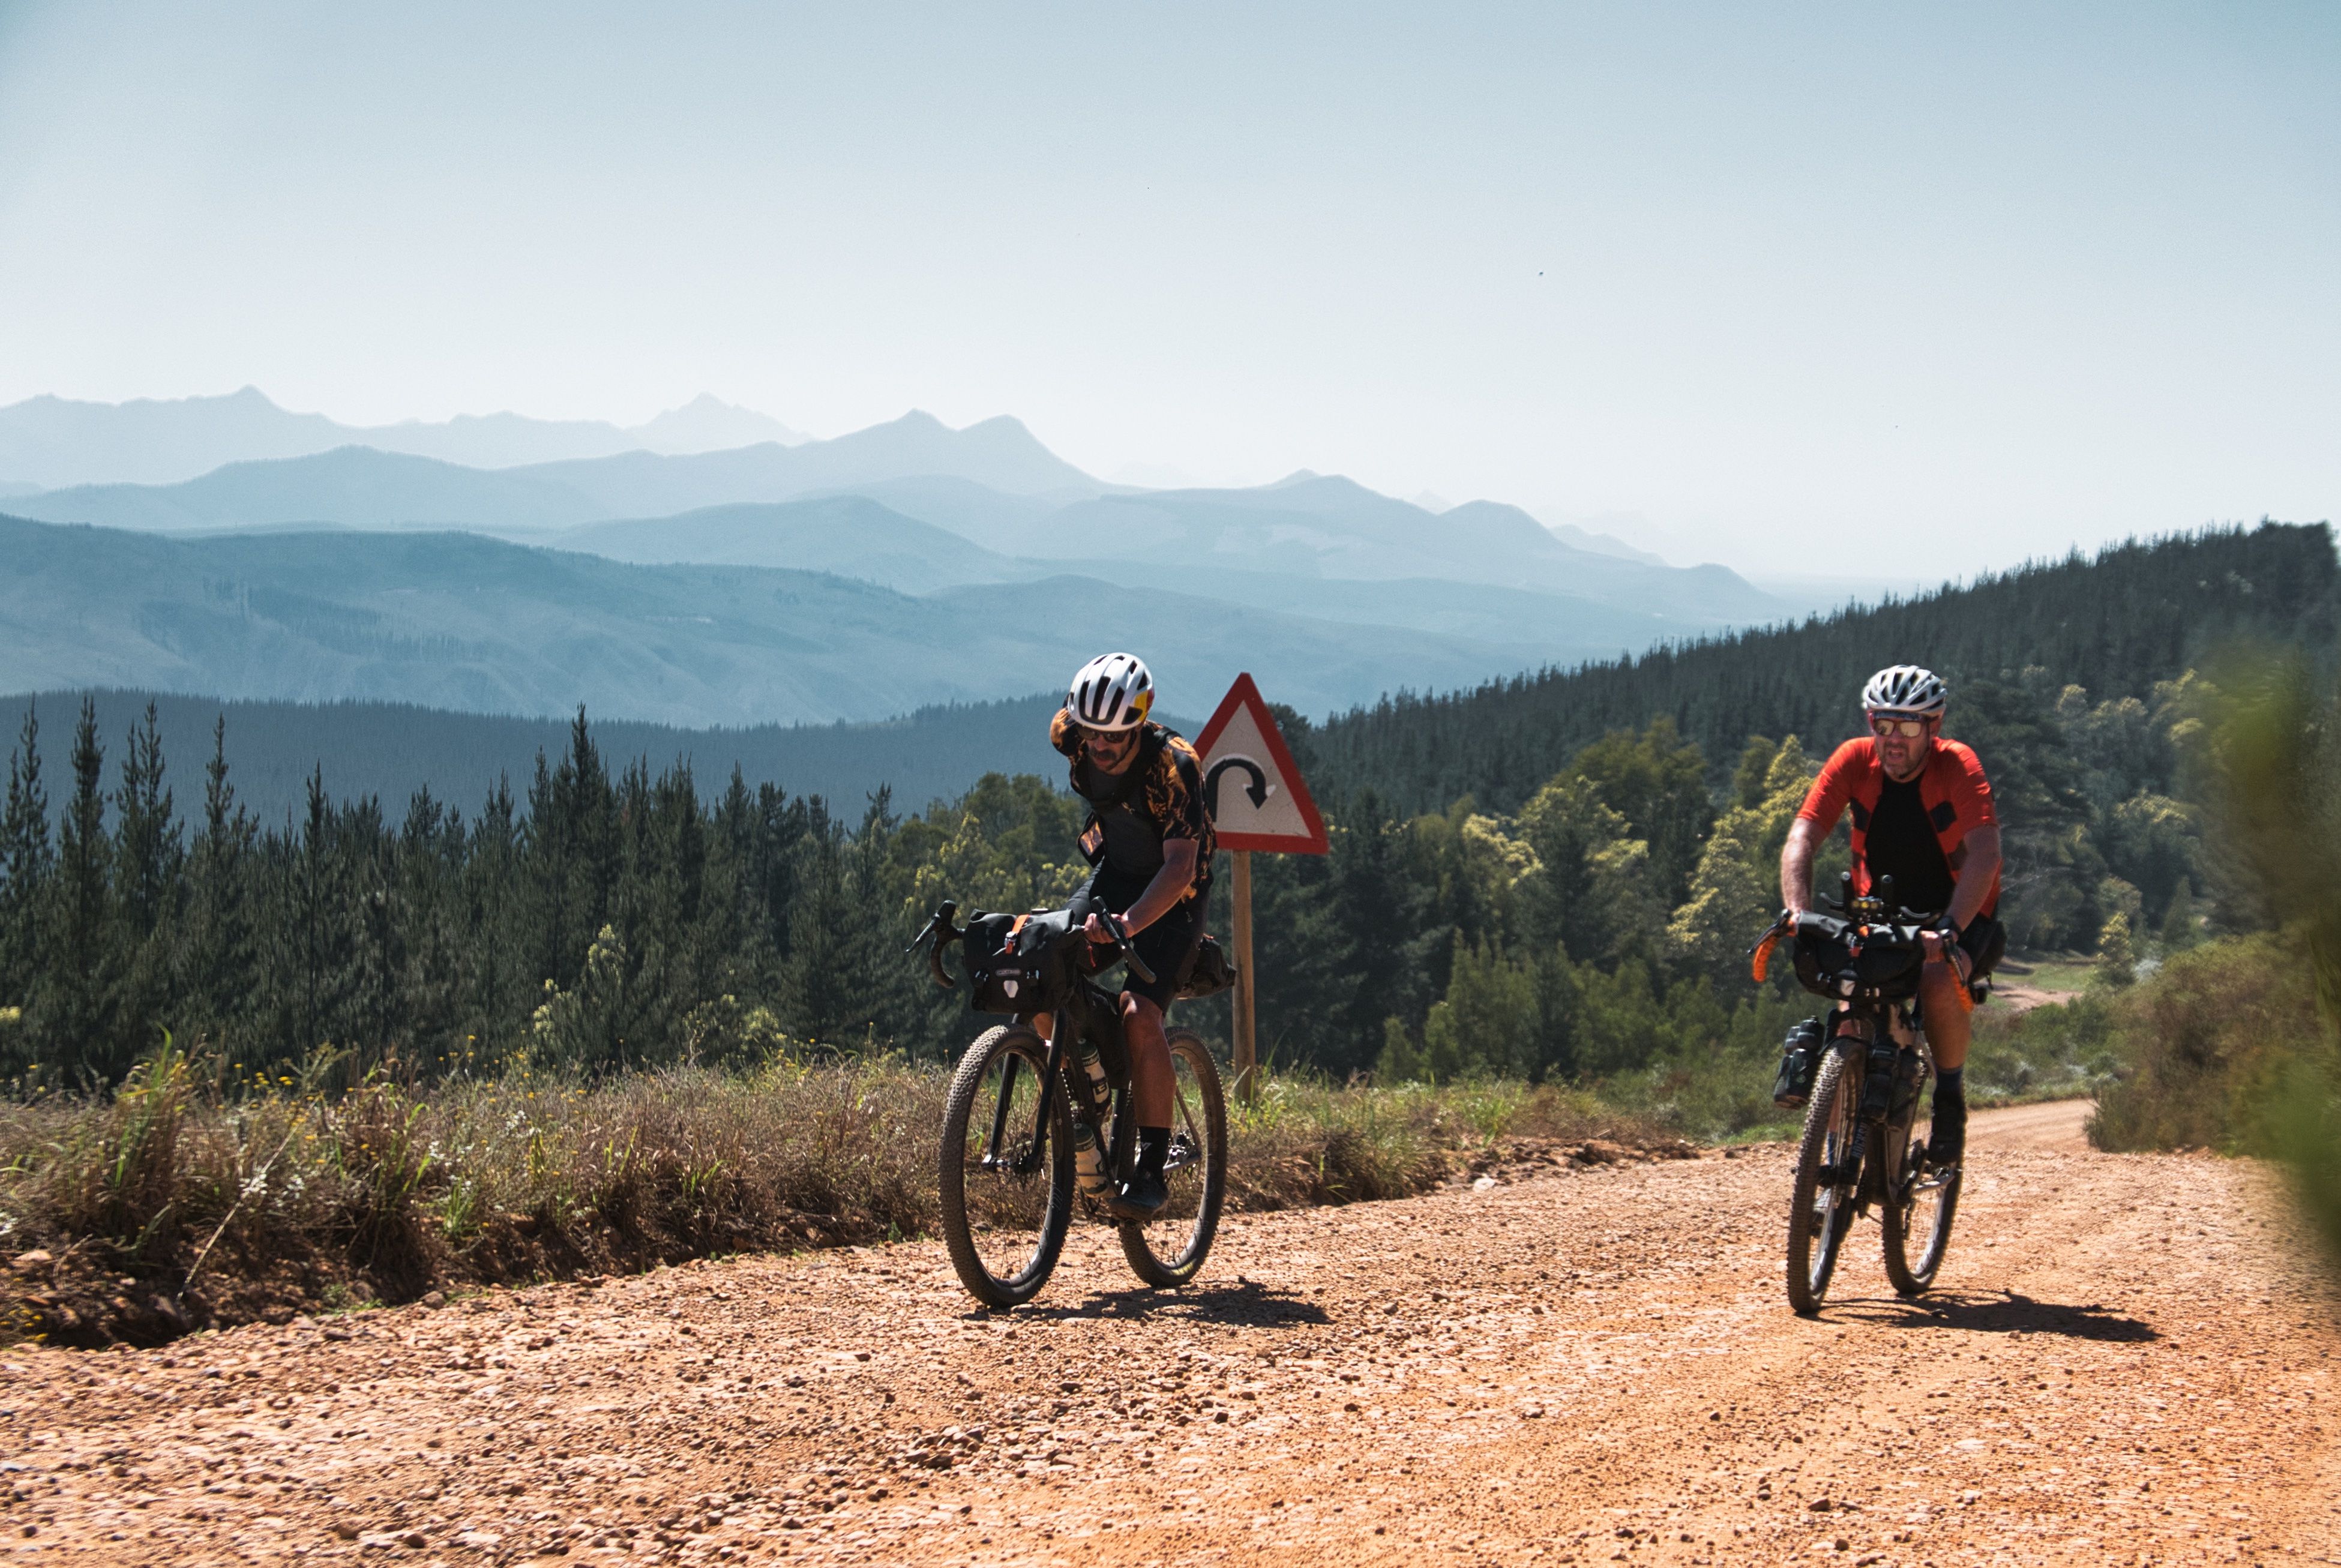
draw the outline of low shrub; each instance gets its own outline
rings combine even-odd
[[[2295,1063],[2317,1058],[2325,1032],[2317,1015],[2314,973],[2296,943],[2279,935],[2263,934],[2216,941],[2169,958],[2149,976],[2106,1001],[2085,1000],[2041,1014],[2099,1007],[2119,1069],[2101,1092],[2090,1134],[2099,1147],[2115,1150],[2147,1150],[2192,1146],[2264,1154],[2278,1152],[2284,1084]]]

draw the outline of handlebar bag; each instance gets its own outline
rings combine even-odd
[[[1850,928],[1833,921],[1800,924],[1796,934],[1794,962],[1800,984],[1809,992],[1832,996],[1846,994],[1845,981],[1851,980],[1856,990],[1904,995],[1915,992],[1925,954],[1917,944],[1874,939],[1864,944],[1857,956],[1849,941]]]
[[[1235,984],[1235,969],[1222,946],[1214,937],[1207,934],[1201,936],[1174,989],[1174,1000],[1193,1000],[1216,994],[1228,989]]]
[[[1002,913],[974,914],[969,919],[961,941],[964,967],[970,982],[971,1012],[1015,1014],[1032,1010],[1019,1000],[1038,976],[1018,950],[1021,929],[1031,917]]]

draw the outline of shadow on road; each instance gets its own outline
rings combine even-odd
[[[1203,1284],[1173,1291],[1145,1289],[1094,1292],[1081,1302],[1054,1306],[1031,1306],[1017,1310],[1017,1316],[1051,1321],[1110,1318],[1158,1319],[1264,1327],[1329,1323],[1328,1313],[1300,1294],[1244,1279],[1231,1283]]]
[[[2100,1342],[2146,1343],[2163,1337],[2146,1322],[2116,1313],[2099,1303],[2067,1304],[2039,1301],[2011,1291],[1991,1293],[1939,1292],[1914,1301],[1897,1297],[1858,1298],[1834,1303],[1827,1315],[1896,1328],[1948,1328],[1991,1333],[2039,1333]]]

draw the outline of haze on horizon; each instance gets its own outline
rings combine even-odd
[[[496,411],[635,424],[705,391],[827,436],[925,407],[954,425],[1011,413],[1067,459],[1105,478],[1257,484],[1305,465],[1401,495],[1493,496],[1666,552],[1776,573],[1954,574],[2117,536],[2255,516],[2332,518],[2341,487],[2341,13],[2324,5],[1812,7],[1788,17],[1726,6],[1199,7],[408,6],[368,15],[291,5],[77,6],[0,1],[0,401],[46,394],[108,401],[262,387],[283,404],[362,424]]]

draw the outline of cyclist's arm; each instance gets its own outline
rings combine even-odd
[[[1799,817],[1791,823],[1780,860],[1780,891],[1784,908],[1794,914],[1804,914],[1811,908],[1811,869],[1816,849],[1828,832],[1810,818]]]
[[[1783,907],[1793,914],[1811,911],[1811,868],[1816,850],[1833,830],[1852,797],[1854,775],[1868,754],[1867,743],[1853,739],[1837,748],[1810,786],[1784,843],[1780,864],[1780,887]]]
[[[1164,864],[1138,900],[1121,917],[1133,934],[1148,927],[1186,897],[1193,884],[1198,860],[1199,842],[1193,839],[1168,839],[1163,842]],[[1101,934],[1101,928],[1093,924],[1092,935]]]
[[[1962,932],[1976,916],[1988,895],[2001,865],[2000,833],[1996,824],[1987,824],[1970,830],[1962,840],[1964,853],[1948,915],[1954,925]]]

